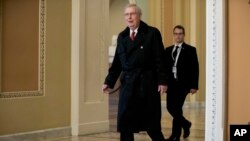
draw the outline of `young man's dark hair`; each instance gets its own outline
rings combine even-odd
[[[180,25],[176,25],[173,30],[173,34],[174,33],[176,28],[179,29],[181,29],[182,30],[184,35],[185,35],[185,31],[184,27]]]

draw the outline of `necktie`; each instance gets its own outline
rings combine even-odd
[[[132,41],[135,39],[135,32],[133,30],[130,37]]]
[[[175,61],[177,54],[179,47],[177,45],[176,48],[174,52],[173,53],[173,57]]]

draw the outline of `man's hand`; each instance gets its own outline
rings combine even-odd
[[[107,84],[103,84],[102,89],[103,93],[109,94],[109,90],[108,92],[109,86]]]
[[[197,91],[197,89],[190,89],[190,93],[193,94],[195,94]]]
[[[158,93],[159,91],[161,95],[162,94],[166,93],[168,87],[166,86],[168,85],[158,85]]]

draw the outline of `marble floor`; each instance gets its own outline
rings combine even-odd
[[[67,137],[58,139],[48,140],[51,141],[119,141],[119,133],[116,132],[116,123],[117,107],[117,103],[118,99],[117,95],[110,95],[109,106],[110,104],[110,116],[109,114],[110,120],[110,130],[109,132],[94,134],[87,135],[75,137]],[[204,122],[205,124],[204,118],[205,120],[205,111],[204,107],[197,107],[197,106],[192,108],[188,107],[184,107],[184,116],[192,122],[191,133],[189,137],[190,138],[185,139],[181,138],[181,141],[204,141],[205,127]],[[171,133],[172,119],[168,112],[167,111],[164,104],[162,106],[162,131],[164,134],[165,138],[168,138]],[[135,141],[151,141],[149,137],[145,132],[140,132],[142,133],[135,134]]]

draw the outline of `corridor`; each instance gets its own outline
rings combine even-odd
[[[119,141],[119,133],[116,132],[116,124],[117,104],[118,98],[117,94],[114,94],[109,96],[109,110],[110,126],[110,130],[109,132],[94,134],[87,135],[75,137],[69,137],[57,139],[49,140],[50,141]],[[190,138],[185,139],[181,138],[181,141],[204,141],[205,132],[204,127],[205,129],[205,122],[204,118],[205,114],[205,109],[197,106],[192,108],[186,105],[185,107],[184,105],[184,114],[186,118],[192,121],[191,133],[189,137]],[[171,121],[172,119],[165,107],[165,104],[162,104],[162,130],[166,139],[167,138],[169,137],[171,132]],[[151,141],[149,137],[146,133],[147,132],[140,132],[142,133],[135,134],[135,141]]]

